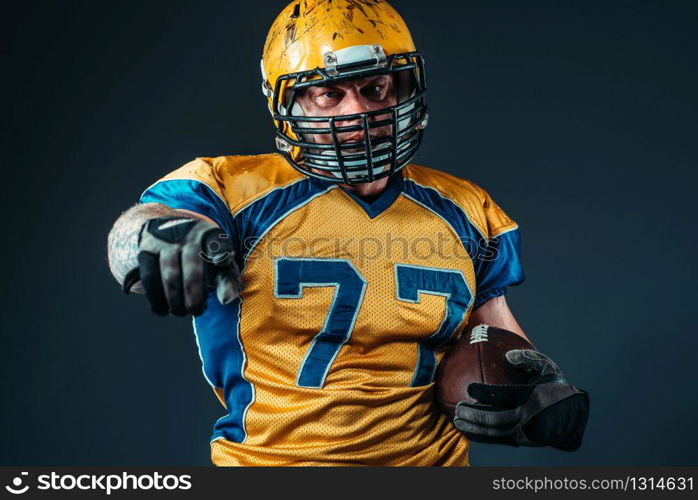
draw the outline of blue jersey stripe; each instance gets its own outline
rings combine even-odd
[[[408,178],[404,184],[404,195],[440,217],[451,226],[472,259],[476,278],[476,292],[474,309],[494,296],[503,295],[506,291],[506,286],[519,284],[525,280],[520,261],[520,235],[518,229],[513,229],[489,240],[470,220],[465,210],[452,200],[443,196],[434,188],[423,186]]]
[[[410,179],[406,179],[404,185],[404,192],[406,196],[424,207],[438,216],[450,225],[473,260],[475,261],[478,251],[478,249],[485,237],[469,220],[463,209],[451,200],[443,196],[435,189],[426,187],[416,183]]]
[[[228,440],[241,443],[247,438],[244,423],[245,414],[254,397],[254,389],[251,383],[245,378],[243,373],[246,357],[239,335],[239,318],[241,303],[239,298],[227,305],[221,305],[214,293],[208,298],[206,313],[194,318],[195,332],[203,364],[203,368],[206,379],[215,387],[223,388],[228,414],[218,420],[214,426],[213,438],[222,437]]]
[[[505,294],[507,286],[517,285],[523,282],[525,278],[520,260],[521,239],[519,230],[517,229],[502,234],[489,240],[487,247],[480,252],[477,261],[476,274],[478,281],[474,308],[478,307],[491,298]]]
[[[261,198],[253,202],[237,213],[234,218],[235,229],[242,240],[242,254],[245,260],[264,236],[279,222],[291,213],[321,195],[336,187],[336,185],[311,178],[307,178],[287,186],[273,190]]]
[[[140,203],[160,203],[175,209],[189,210],[206,216],[218,224],[226,233],[230,239],[237,254],[240,254],[241,243],[237,233],[234,229],[233,218],[227,205],[216,192],[203,182],[185,179],[176,179],[161,181],[150,187],[141,195]]]

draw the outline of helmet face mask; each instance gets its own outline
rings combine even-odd
[[[283,11],[270,32],[262,64],[263,90],[269,101],[269,107],[277,129],[276,146],[292,166],[306,174],[326,181],[350,184],[369,182],[391,175],[407,165],[415,155],[421,143],[428,116],[425,97],[426,84],[423,58],[414,48],[409,32],[397,13],[384,2],[375,4],[378,13],[395,26],[393,33],[371,32],[364,26],[345,25],[343,39],[354,38],[334,47],[326,41],[337,38],[336,21],[325,26],[301,12],[301,7]],[[359,113],[328,115],[323,112],[307,112],[300,104],[305,93],[315,87],[329,87],[381,75],[391,75],[395,98],[386,101],[387,106]],[[316,31],[308,40],[293,40],[289,45],[281,45],[279,33],[287,33],[289,21],[308,22]],[[338,19],[343,19],[341,1],[331,3]],[[270,84],[265,67],[271,72]]]
[[[284,75],[277,80],[272,108],[277,126],[278,143],[283,148],[297,147],[301,150],[295,160],[286,150],[281,152],[295,167],[309,175],[336,182],[351,184],[371,181],[390,175],[403,167],[414,157],[421,141],[427,113],[425,98],[426,90],[423,61],[418,53],[393,55],[389,57],[385,68],[354,71],[349,75],[343,74],[333,77],[320,68],[298,74]],[[306,116],[297,105],[299,92],[311,86],[329,86],[337,82],[386,74],[395,75],[398,101],[395,105],[356,114],[328,116]],[[340,136],[363,131],[363,142],[342,142]],[[287,102],[281,103],[280,96],[288,96]],[[330,142],[319,140],[321,136],[331,138]],[[281,90],[285,83],[289,91],[285,93]],[[344,122],[356,123],[349,125],[337,125]],[[375,132],[379,129],[382,133],[378,136]],[[293,136],[285,131],[292,131]]]

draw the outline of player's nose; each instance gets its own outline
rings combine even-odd
[[[353,91],[346,94],[343,100],[344,106],[342,110],[342,115],[359,115],[371,111],[373,108],[370,101],[359,92]],[[341,134],[341,142],[359,142],[364,140],[365,134],[363,127],[358,130]],[[349,120],[337,121],[338,127],[363,126],[363,119],[361,116]],[[368,122],[375,121],[370,116]]]

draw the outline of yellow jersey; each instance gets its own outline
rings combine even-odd
[[[210,456],[214,465],[325,465],[468,466],[468,441],[437,408],[433,395],[435,368],[450,344],[458,338],[474,308],[524,280],[519,260],[519,229],[480,186],[424,166],[409,165],[389,178],[386,190],[370,204],[336,184],[310,177],[295,170],[278,154],[197,158],[146,189],[140,201],[162,203],[173,208],[194,211],[215,220],[233,242],[244,285],[240,298],[223,307],[211,293],[205,313],[193,320],[205,377],[227,411],[214,425]]]

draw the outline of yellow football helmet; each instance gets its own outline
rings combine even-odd
[[[393,174],[409,163],[417,152],[428,120],[424,60],[415,48],[411,35],[403,19],[387,2],[380,0],[294,0],[278,16],[268,34],[261,63],[264,92],[277,129],[276,146],[293,166],[308,175],[336,182],[351,183],[368,182]],[[397,91],[396,105],[357,114],[333,116],[306,116],[296,100],[298,93],[310,86],[327,86],[334,82],[385,74],[393,75]],[[340,142],[338,135],[363,130],[363,142]],[[370,130],[378,128],[389,133],[371,137]],[[316,140],[320,135],[333,138],[329,143]],[[354,124],[338,126],[339,121]]]

